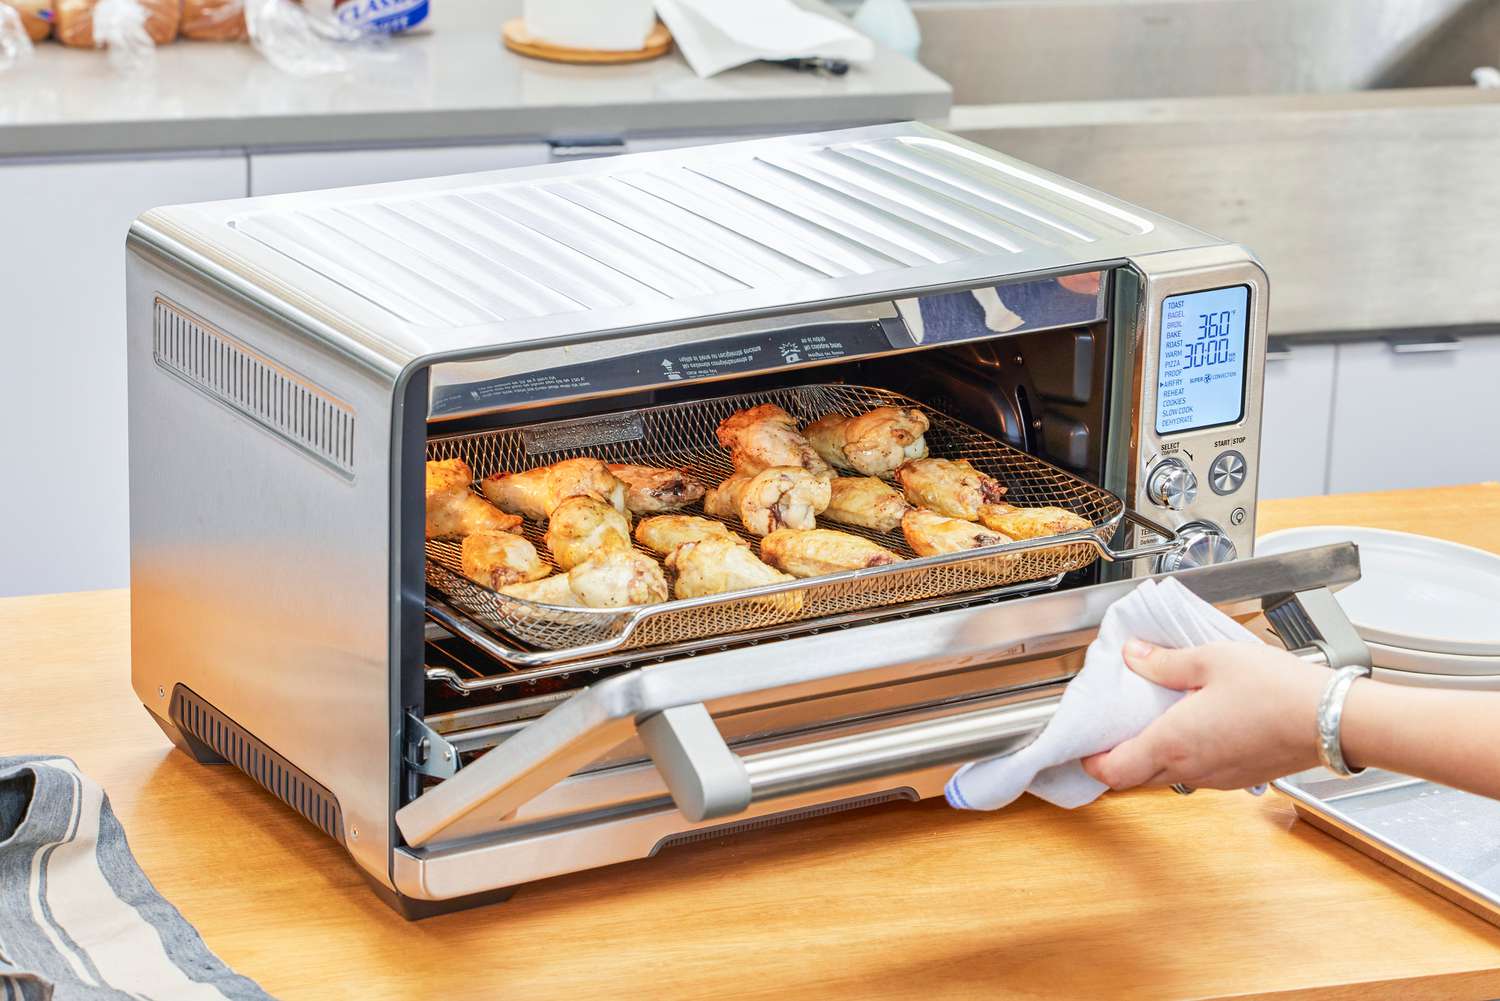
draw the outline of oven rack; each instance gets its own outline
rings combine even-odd
[[[634,648],[532,667],[516,662],[516,653],[531,654],[497,642],[488,630],[439,597],[428,599],[427,616],[440,632],[465,640],[489,656],[504,662],[507,672],[489,675],[482,667],[448,654],[440,659],[458,664],[463,673],[448,663],[427,664],[425,678],[463,694],[528,684],[549,679],[568,679],[575,675],[597,676],[601,671],[614,668],[643,666],[673,658],[720,650],[732,645],[757,645],[763,642],[914,615],[929,611],[1053,590],[1061,584],[1065,575],[1061,575],[974,592],[857,611],[810,621],[789,623],[727,635],[706,637],[654,648]]]
[[[879,388],[838,384],[816,384],[665,405],[622,413],[435,438],[428,442],[428,459],[463,458],[479,478],[501,470],[517,471],[585,454],[608,461],[683,468],[710,487],[735,471],[715,435],[719,422],[737,410],[765,403],[776,403],[804,424],[833,411],[852,416],[880,406],[915,407],[926,414],[931,424],[926,437],[931,456],[966,460],[1008,486],[1007,500],[1022,506],[1058,505],[1090,521],[1091,529],[942,556],[917,557],[898,532],[884,533],[823,521],[824,525],[869,538],[905,557],[902,562],[721,594],[620,609],[590,609],[544,605],[501,594],[467,579],[461,574],[458,543],[428,541],[426,575],[429,589],[489,635],[491,653],[516,666],[530,668],[595,657],[616,651],[644,650],[789,625],[812,623],[857,612],[929,600],[969,601],[974,593],[1042,580],[1079,569],[1098,559],[1133,559],[1168,551],[1176,545],[1175,533],[1130,511],[1116,495],[905,396]],[[1159,540],[1122,551],[1109,542],[1125,519]],[[547,560],[543,524],[527,520],[523,531]],[[735,522],[719,519],[758,549],[758,541]],[[700,504],[683,513],[703,515]]]

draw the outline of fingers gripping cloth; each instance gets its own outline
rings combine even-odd
[[[1054,716],[1035,741],[1016,753],[963,765],[948,782],[945,792],[949,804],[962,809],[991,810],[1006,806],[1027,791],[1055,805],[1071,809],[1090,803],[1108,788],[1084,772],[1079,759],[1111,749],[1138,734],[1185,694],[1156,684],[1130,670],[1122,658],[1125,641],[1136,638],[1165,648],[1179,648],[1224,641],[1260,642],[1252,633],[1169,577],[1161,582],[1148,579],[1106,611],[1097,636],[1087,650],[1084,666],[1065,691]]]

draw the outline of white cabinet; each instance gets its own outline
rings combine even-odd
[[[1465,483],[1500,478],[1500,335],[1451,338],[1353,342],[1339,344],[1328,489],[1333,493]]]
[[[534,165],[548,162],[551,150],[544,141],[524,143],[439,147],[422,147],[271,153],[251,153],[250,158],[250,195],[263,195],[385,182]]]
[[[1259,498],[1271,498],[1319,495],[1327,491],[1327,472],[1335,370],[1335,347],[1330,344],[1275,344],[1265,365],[1263,429],[1259,463]]]
[[[132,220],[143,211],[162,204],[241,197],[248,189],[244,156],[207,156],[129,161],[81,161],[0,165],[0,300],[5,307],[0,332],[0,596],[123,586],[128,582],[128,518],[125,345],[125,235]]]

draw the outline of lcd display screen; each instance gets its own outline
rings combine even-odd
[[[1238,421],[1243,413],[1249,314],[1249,287],[1237,286],[1174,296],[1165,299],[1162,308],[1155,425],[1158,435],[1192,431]]]

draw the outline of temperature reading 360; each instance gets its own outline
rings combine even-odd
[[[1188,370],[1198,367],[1210,366],[1229,361],[1232,356],[1231,336],[1234,330],[1233,319],[1238,310],[1232,309],[1214,312],[1206,312],[1200,316],[1195,340],[1187,345],[1186,355],[1181,369]]]

